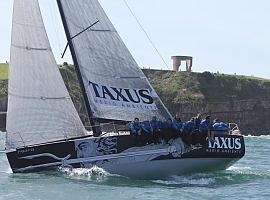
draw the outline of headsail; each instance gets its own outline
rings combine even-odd
[[[126,121],[132,121],[134,117],[138,117],[145,121],[155,115],[161,118],[166,118],[170,116],[167,110],[132,56],[97,0],[57,0],[65,27],[68,39],[72,38],[90,25],[98,21],[93,27],[73,39],[72,40],[73,53],[76,57],[77,63],[81,73],[84,87],[86,91],[89,103],[91,107],[93,117],[99,119],[106,119]]]
[[[73,137],[85,136],[85,130],[76,111],[68,92],[65,86],[54,57],[48,40],[39,7],[38,0],[14,0],[13,22],[10,65],[8,101],[7,126],[7,149],[55,141]]]

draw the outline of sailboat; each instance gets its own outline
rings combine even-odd
[[[141,145],[137,145],[127,129],[125,134],[120,134],[121,130],[117,130],[116,126],[132,121],[136,117],[143,121],[148,120],[155,116],[161,119],[167,119],[171,115],[132,56],[97,0],[57,0],[59,10],[74,63],[92,128],[90,135],[86,130],[74,106],[60,73],[49,43],[39,6],[38,0],[14,0],[13,20],[8,96],[6,147],[7,158],[14,173],[42,171],[55,169],[60,167],[77,168],[90,168],[94,166],[100,167],[110,173],[135,178],[161,178],[186,173],[202,171],[210,169],[225,169],[244,156],[245,152],[244,137],[237,135],[226,135],[216,136],[211,140],[206,140],[197,145],[188,145],[179,138],[170,139],[170,142],[148,143]],[[114,127],[113,131],[107,131],[111,136],[104,134],[108,127]]]

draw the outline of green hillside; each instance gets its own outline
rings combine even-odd
[[[181,113],[183,119],[187,120],[198,113],[209,114],[222,119],[228,122],[237,122],[244,134],[252,134],[257,135],[270,133],[270,126],[266,123],[260,123],[270,118],[270,80],[250,76],[228,75],[223,74],[206,72],[200,73],[177,72],[171,71],[144,69],[143,71],[161,99],[172,114]],[[76,108],[79,112],[81,118],[84,124],[88,126],[89,122],[77,77],[73,66],[64,65],[59,67],[63,78],[72,98]],[[8,68],[8,64],[0,64],[0,111],[6,111],[7,104]],[[0,129],[5,126],[5,116],[4,115],[2,121],[0,117]]]
[[[143,71],[157,92],[163,100],[165,104],[176,104],[186,102],[194,102],[199,103],[207,101],[208,102],[216,102],[236,100],[265,99],[270,99],[270,80],[251,76],[231,75],[220,74],[207,72],[199,73],[191,72],[193,73],[183,72],[177,73],[173,71],[145,69]],[[60,66],[60,70],[66,83],[69,81],[67,85],[70,90],[74,93],[74,97],[78,96],[79,84],[78,86],[76,75],[72,66]],[[8,74],[8,64],[0,64],[0,83],[1,87],[0,96],[6,95]]]
[[[8,64],[0,63],[0,80],[4,80],[8,79]]]
[[[229,75],[212,73],[208,72],[199,73],[191,72],[193,73],[181,72],[177,73],[172,71],[152,70],[144,70],[144,72],[153,86],[161,97],[166,97],[164,99],[164,103],[172,104],[176,104],[186,102],[215,102],[235,100],[266,99],[270,99],[270,80],[255,77],[234,75]]]

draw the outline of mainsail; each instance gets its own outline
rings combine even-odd
[[[57,0],[59,8],[65,28],[68,40],[71,46],[71,51],[81,74],[83,85],[87,95],[87,101],[91,107],[92,117],[96,119],[105,119],[125,121],[132,121],[134,117],[138,117],[142,120],[149,120],[152,116],[156,116],[160,118],[166,118],[170,116],[167,110],[132,56],[97,0]],[[81,32],[92,24],[96,24],[88,30],[78,35]]]
[[[38,0],[14,0],[13,22],[10,65],[8,96],[7,129],[7,149],[49,142],[75,137],[85,136],[85,130],[76,111],[68,92],[65,86],[51,49],[45,29],[39,7]]]

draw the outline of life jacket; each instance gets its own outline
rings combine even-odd
[[[172,123],[170,124],[166,121],[162,121],[161,124],[161,128],[164,129],[168,129],[173,128],[173,124]]]
[[[195,122],[193,120],[189,120],[191,121],[186,122],[184,126],[183,131],[185,134],[189,134],[192,133],[193,129],[194,131],[195,126]]]
[[[131,133],[133,134],[137,134],[139,130],[140,132],[141,129],[141,124],[140,123],[136,123],[132,122],[130,125]]]
[[[205,119],[201,121],[203,122],[200,123],[200,131],[204,131],[212,129],[212,125],[211,121],[208,121]]]
[[[151,126],[149,122],[142,122],[141,124],[141,128],[144,132],[149,133],[153,132],[152,131],[152,130]]]
[[[179,131],[182,131],[183,129],[183,122],[182,121],[177,119],[174,117],[172,121],[173,127],[175,129]]]
[[[153,132],[157,131],[160,127],[160,122],[157,120],[151,120],[150,123],[151,129]]]

